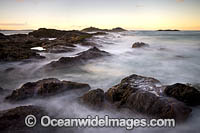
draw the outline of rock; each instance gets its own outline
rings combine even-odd
[[[72,82],[70,81],[61,81],[57,79],[53,78],[48,78],[50,79],[45,79],[34,82],[29,82],[25,84],[20,88],[13,91],[12,94],[6,97],[6,100],[11,101],[18,101],[30,98],[45,97],[55,95],[59,93],[61,93],[65,91],[72,90],[78,90],[76,89],[83,91],[83,92],[89,90],[90,88],[90,86],[88,84]]]
[[[187,104],[188,105],[194,106],[196,105],[200,105],[200,92],[196,89],[195,88],[184,84],[178,83],[171,85],[166,87],[164,91],[166,95],[172,97],[176,98],[176,99],[181,101]]]
[[[126,102],[126,106],[130,109],[147,115],[159,118],[168,119],[174,119],[178,122],[181,122],[187,119],[192,110],[181,102],[178,101],[174,99],[169,98],[159,97],[154,94],[147,91],[141,91],[139,90],[134,93],[131,94],[128,98]]]
[[[47,128],[42,130],[42,128],[40,124],[36,124],[36,126],[32,128],[27,127],[25,124],[25,118],[26,116],[31,114],[35,116],[38,121],[43,115],[47,115],[47,114],[41,107],[37,106],[34,106],[30,105],[28,106],[22,106],[6,110],[2,111],[0,111],[0,131],[3,132],[18,132],[22,133],[33,132],[37,132],[38,128],[41,131],[47,131]]]
[[[90,45],[93,46],[95,45],[91,43],[87,43],[87,39],[92,37],[94,35],[83,32],[74,30],[70,31],[64,31],[53,29],[49,29],[41,28],[39,29],[29,33],[28,35],[26,34],[20,34],[10,35],[6,36],[2,34],[0,34],[0,61],[19,61],[21,60],[33,58],[40,59],[45,58],[36,53],[39,51],[31,50],[31,48],[36,47],[42,47],[46,49],[46,52],[60,53],[61,52],[69,52],[73,51],[72,47],[76,47],[72,44]],[[42,38],[56,38],[55,40],[41,39]]]
[[[111,29],[112,30],[106,29],[101,29],[94,27],[88,27],[90,28],[86,28],[80,31],[87,32],[122,32],[127,30],[124,29],[119,27]]]
[[[74,30],[70,31],[59,30],[53,29],[40,28],[40,29],[34,31],[29,33],[29,35],[33,36],[37,38],[56,38],[62,40],[66,40],[68,42],[73,42],[73,43],[77,41],[79,41],[84,38],[86,38],[87,35],[87,37],[91,37],[91,35],[90,34],[79,31]]]
[[[149,45],[145,43],[141,42],[137,42],[133,44],[132,47],[133,48],[138,48],[145,47],[149,47]]]
[[[104,104],[104,91],[101,89],[97,89],[95,90],[91,90],[85,94],[81,97],[81,101],[85,104],[86,104],[90,107],[94,109],[97,109],[98,110],[103,108]]]
[[[96,32],[92,34],[93,36],[102,35],[107,35],[107,33],[105,32],[99,31],[101,32]]]
[[[75,50],[74,48],[65,46],[63,45],[57,45],[55,46],[54,46],[50,48],[48,46],[47,50],[45,47],[46,51],[46,52],[51,53],[59,53],[72,52]]]
[[[44,48],[50,49],[46,51],[52,51],[51,47],[56,47],[57,45],[61,46],[72,47],[72,46],[76,47],[72,44],[79,44],[86,43],[88,38],[90,38],[97,34],[90,34],[83,32],[75,30],[69,31],[64,31],[53,29],[40,28],[40,29],[34,31],[28,34],[37,38],[57,38],[54,40],[50,40],[52,41],[47,40],[42,44]],[[64,50],[60,51],[63,52],[63,51]],[[67,50],[66,52],[68,52]]]
[[[108,52],[102,51],[95,47],[93,47],[86,51],[78,53],[77,56],[73,57],[63,57],[58,60],[59,61],[54,61],[50,63],[45,66],[46,68],[57,67],[63,67],[76,65],[80,64],[84,64],[86,61],[90,61],[89,60],[98,58],[106,56],[110,56],[110,54]]]
[[[43,57],[41,56],[34,51],[33,52],[30,48],[39,46],[41,45],[40,40],[33,37],[29,36],[25,34],[18,34],[14,35],[10,35],[5,37],[8,39],[4,40],[0,40],[0,61],[17,61],[25,59],[34,58],[40,59],[45,57]]]
[[[126,30],[120,27],[116,27],[118,28],[114,28],[110,31],[115,32],[122,32],[126,31]]]
[[[155,93],[158,95],[160,95],[161,89],[162,89],[160,81],[151,77],[144,77],[139,75],[133,74],[121,80],[121,83],[115,86],[114,86],[108,90],[105,94],[106,94],[106,98],[110,100],[108,101],[116,102],[122,100],[123,98],[127,98],[130,94],[136,92],[138,90],[145,90],[150,92]]]
[[[149,77],[145,77],[133,74],[133,75],[127,77],[122,80],[120,84],[116,85],[111,88],[105,93],[105,97],[107,100],[121,108],[124,107],[129,108],[129,109],[146,115],[149,116],[160,118],[173,118],[180,122],[187,119],[189,115],[192,110],[183,103],[172,98],[166,97],[163,96],[162,91],[165,87],[166,86],[162,86],[160,82],[156,79]]]
[[[94,27],[89,27],[84,29],[83,29],[80,31],[87,32],[96,32],[107,31],[107,29],[101,29]]]
[[[74,31],[67,31],[64,35],[58,38],[58,40],[63,40],[67,43],[72,44],[77,43],[81,43],[85,41],[87,41],[85,40],[92,37],[92,34],[84,33],[86,32]]]
[[[29,35],[31,35],[38,38],[56,38],[61,36],[65,34],[65,31],[64,31],[53,29],[40,28],[40,29],[34,31],[29,33]]]

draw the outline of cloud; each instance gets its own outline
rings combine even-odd
[[[184,2],[184,0],[176,0],[176,2]]]
[[[23,26],[27,25],[27,23],[0,23],[0,26]]]

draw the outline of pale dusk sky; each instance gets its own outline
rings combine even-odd
[[[200,30],[200,0],[0,0],[0,29],[11,29],[15,30],[28,29],[37,29],[42,27],[60,29],[68,30],[75,29],[81,29],[92,26],[100,28],[108,28],[121,27],[126,29],[135,30],[146,30],[169,29],[192,30]]]

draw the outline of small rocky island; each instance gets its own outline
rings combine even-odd
[[[160,29],[156,31],[179,31],[181,30],[173,29],[166,29],[162,30],[164,29]]]

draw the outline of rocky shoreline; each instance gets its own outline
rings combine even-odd
[[[56,95],[65,91],[73,90],[81,90],[82,96],[77,98],[80,104],[83,104],[91,109],[98,110],[98,111],[105,110],[111,106],[115,106],[117,110],[117,108],[126,108],[130,110],[147,116],[151,118],[156,118],[175,119],[177,123],[182,123],[188,119],[192,111],[191,107],[199,105],[200,92],[196,88],[183,84],[178,83],[173,85],[161,85],[160,81],[151,77],[146,77],[134,74],[120,80],[122,82],[112,87],[105,92],[101,89],[91,89],[89,85],[87,84],[71,82],[72,81],[61,81],[57,79],[46,79],[40,80],[36,82],[30,82],[25,84],[20,88],[15,90],[9,95],[5,98],[5,102],[9,102],[13,103],[16,102],[20,102],[30,98],[38,98],[43,99],[43,98]],[[30,106],[25,106],[3,111],[0,112],[0,124],[6,119],[6,127],[4,122],[0,129],[8,131],[12,128],[14,129],[18,129],[24,126],[24,123],[19,123],[15,125],[9,123],[13,123],[14,116],[18,116],[14,121],[21,121],[24,116],[23,110],[28,114],[30,110],[31,113],[36,112],[40,117],[43,113],[44,115],[43,111],[38,111],[40,107]],[[195,99],[191,99],[192,96]],[[13,119],[9,119],[10,116]],[[181,91],[184,93],[179,93]]]
[[[100,88],[91,88],[89,84],[71,81],[60,80],[56,78],[46,78],[32,82],[27,82],[17,89],[12,88],[13,92],[7,91],[0,87],[0,94],[5,96],[2,102],[15,105],[19,104],[31,99],[45,99],[50,97],[63,95],[71,91],[76,93],[79,92],[81,96],[77,96],[76,99],[78,103],[92,110],[99,111],[107,110],[114,107],[115,110],[122,109],[126,109],[134,114],[136,112],[150,118],[156,118],[175,119],[177,123],[183,123],[191,117],[192,108],[196,106],[200,105],[200,92],[198,89],[187,84],[178,83],[171,85],[164,85],[158,80],[152,77],[147,77],[135,74],[126,77],[119,83],[110,88],[107,88],[105,92]],[[65,31],[41,28],[28,34],[7,35],[0,34],[0,61],[6,62],[9,61],[20,61],[26,59],[33,59],[31,58],[41,59],[45,58],[38,53],[40,52],[30,49],[34,47],[43,47],[47,53],[64,53],[73,51],[76,47],[76,43],[85,46],[89,46],[91,47],[87,50],[80,52],[73,57],[62,57],[55,61],[45,64],[42,69],[50,70],[64,68],[72,68],[84,65],[90,61],[105,57],[109,57],[113,55],[108,52],[100,49],[96,44],[87,40],[94,36],[108,34],[105,32],[122,32],[127,30],[120,28],[115,28],[111,30],[94,28],[93,26],[79,31]],[[8,132],[12,130],[25,132],[29,132],[24,123],[24,117],[29,114],[36,115],[38,119],[43,115],[47,115],[49,111],[45,111],[45,108],[41,106],[31,105],[27,105],[0,111],[0,130],[3,131]],[[140,48],[149,47],[149,44],[141,42],[135,42],[132,46],[132,48]],[[32,132],[38,130],[45,131],[50,129],[41,129],[38,124]],[[87,33],[95,31],[97,33]]]

